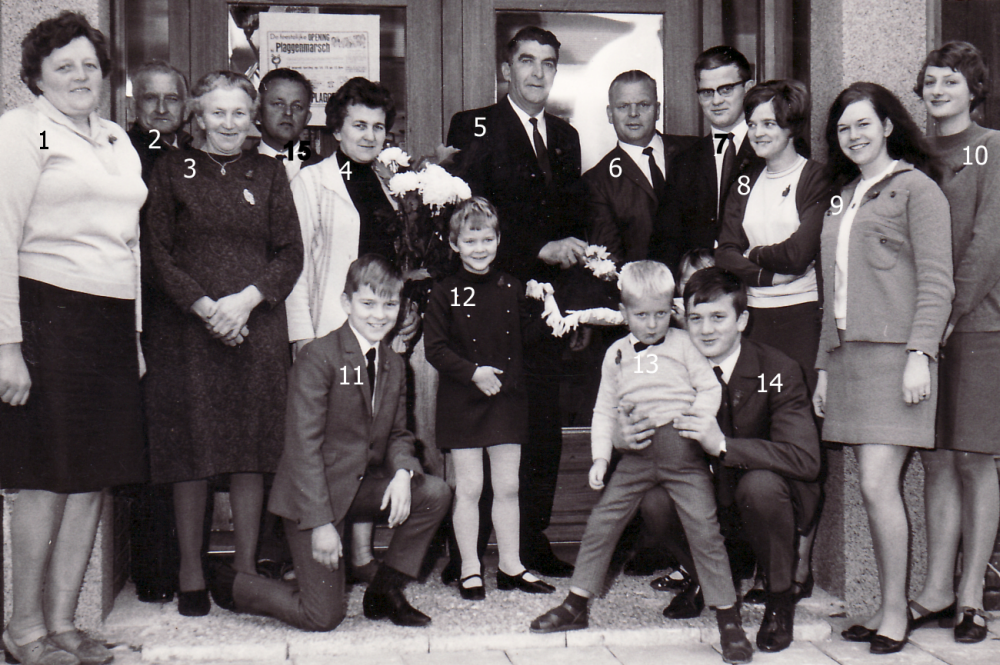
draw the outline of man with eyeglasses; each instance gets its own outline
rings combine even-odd
[[[301,73],[292,69],[280,68],[269,71],[262,79],[259,85],[260,101],[258,116],[261,135],[258,153],[280,159],[284,164],[289,181],[295,176],[303,166],[308,166],[322,161],[317,147],[310,146],[309,141],[301,141],[300,137],[311,117],[310,107],[313,91],[312,83]]]
[[[711,132],[674,158],[667,186],[667,201],[651,240],[650,258],[661,260],[676,271],[680,258],[686,251],[697,248],[714,248],[720,231],[722,213],[728,192],[751,167],[760,160],[746,140],[747,128],[743,108],[744,95],[754,84],[749,62],[743,54],[730,46],[716,46],[699,55],[694,64],[697,97],[704,116],[711,126]]]
[[[646,259],[653,225],[666,194],[666,178],[671,158],[691,141],[686,137],[666,136],[657,131],[656,126],[660,113],[656,82],[644,71],[634,70],[618,74],[609,87],[608,121],[614,127],[619,143],[583,176],[589,190],[588,209],[591,243],[606,246],[617,264]]]

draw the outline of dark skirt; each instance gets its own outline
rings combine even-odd
[[[771,308],[748,308],[750,312],[750,320],[747,331],[748,338],[776,349],[798,362],[801,366],[805,375],[810,394],[815,390],[817,373],[814,367],[817,354],[821,329],[821,311],[817,301],[802,304]]]
[[[862,342],[844,342],[829,353],[828,370],[828,383],[822,437],[824,441],[852,444],[874,443],[899,445],[928,449],[934,448],[934,424],[938,389],[937,362],[930,362],[931,398],[913,406],[905,403],[902,391],[902,379],[907,360],[906,344]]]
[[[997,407],[997,396],[1000,392],[1000,332],[955,332],[950,337],[941,357],[941,389],[937,417],[938,429],[937,444],[939,448],[968,452],[1000,455],[1000,411]]]
[[[63,493],[96,491],[108,487],[145,481],[145,473],[135,323],[135,301],[103,297],[63,289],[38,281],[21,278],[18,285],[23,339],[21,348],[32,383],[27,404],[16,408],[0,403],[0,484],[3,488],[34,489]]]

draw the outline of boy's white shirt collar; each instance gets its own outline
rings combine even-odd
[[[355,329],[353,325],[348,322],[349,327],[355,336],[361,348],[362,354],[365,355],[370,349],[375,348],[376,350],[376,362],[378,358],[378,344],[373,344],[365,338]]]
[[[713,366],[717,366],[721,369],[724,381],[728,384],[739,358],[741,350],[741,345],[739,342],[736,347],[726,359],[719,363],[712,362]]]

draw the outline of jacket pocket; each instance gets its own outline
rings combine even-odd
[[[871,214],[884,219],[897,220],[905,215],[906,210],[909,197],[909,191],[905,189],[886,188],[870,201]]]
[[[894,238],[879,230],[865,230],[864,235],[864,245],[869,264],[878,270],[888,270],[894,267],[898,260],[899,253],[903,245],[903,241],[898,238]]]

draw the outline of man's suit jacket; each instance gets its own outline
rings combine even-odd
[[[525,282],[531,279],[551,282],[557,280],[560,270],[557,266],[549,266],[536,257],[546,243],[573,235],[582,238],[584,234],[584,189],[581,179],[581,153],[578,133],[570,124],[546,112],[547,150],[552,172],[552,184],[547,185],[529,137],[507,98],[492,106],[457,113],[452,119],[448,135],[448,145],[461,149],[455,159],[454,173],[468,182],[474,194],[485,197],[497,207],[500,219],[501,239],[495,266]]]
[[[619,144],[582,177],[588,188],[588,219],[589,223],[588,242],[605,246],[619,264],[648,258],[649,238],[662,203],[654,192],[649,180],[635,162]],[[669,176],[672,157],[693,141],[694,137],[662,135],[665,155],[665,178]],[[612,175],[612,163],[621,168],[618,178]]]
[[[747,470],[769,470],[790,481],[797,528],[806,530],[814,519],[820,495],[820,485],[816,480],[820,470],[820,444],[809,395],[802,369],[797,362],[775,349],[744,338],[741,343],[740,355],[728,384],[728,392],[731,403],[731,426],[727,428],[720,422],[727,445],[718,484],[720,506],[732,505],[732,489],[739,477]],[[770,385],[776,376],[780,378],[781,387]],[[761,373],[764,377],[765,392],[761,392]]]
[[[380,341],[376,394],[373,407],[365,360],[358,341],[347,322],[335,331],[310,343],[300,352],[292,370],[289,385],[285,445],[271,492],[269,511],[295,521],[304,530],[343,520],[365,476],[389,477],[401,468],[413,471],[415,481],[423,474],[414,453],[414,437],[406,428],[406,402],[405,371],[402,359],[384,343]]]
[[[696,248],[714,248],[721,228],[721,211],[725,209],[726,196],[741,175],[747,174],[754,165],[763,161],[753,151],[748,137],[745,137],[737,154],[735,163],[729,179],[721,184],[721,197],[717,197],[718,190],[715,161],[716,141],[711,134],[700,139],[674,157],[667,182],[667,199],[665,207],[651,238],[650,257],[662,261],[676,271],[681,257],[686,251]]]

